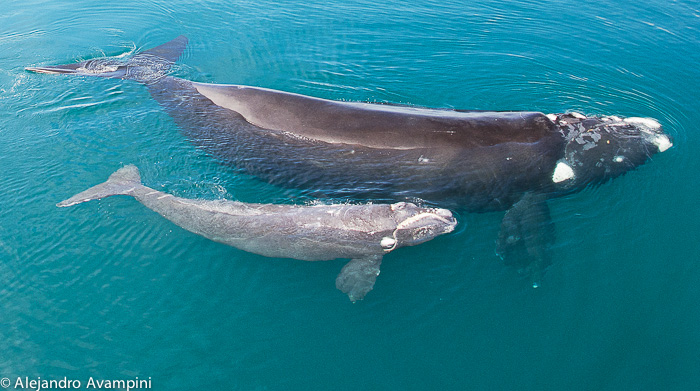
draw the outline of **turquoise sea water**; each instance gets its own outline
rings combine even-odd
[[[151,379],[152,390],[326,390],[390,389],[559,390],[697,390],[700,386],[699,158],[700,6],[696,1],[413,1],[160,1],[26,1],[4,1],[0,21],[0,376],[10,379],[13,390],[17,377],[80,380],[84,389],[88,379]],[[173,72],[191,80],[261,86],[339,100],[387,102],[460,109],[563,111],[656,117],[674,138],[674,147],[626,176],[550,203],[557,231],[554,262],[537,290],[493,254],[502,213],[461,215],[458,231],[417,247],[400,249],[386,257],[374,291],[354,305],[333,284],[344,261],[312,263],[251,255],[188,233],[127,197],[115,197],[66,209],[55,208],[55,203],[99,182],[123,164],[138,164],[147,185],[184,197],[226,198],[252,202],[305,202],[300,192],[268,185],[223,166],[188,142],[143,86],[131,81],[30,74],[23,67],[65,63],[105,55],[118,55],[152,47],[184,33],[191,43]]]

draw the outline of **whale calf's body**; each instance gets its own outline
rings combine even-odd
[[[577,113],[551,114],[532,112],[458,111],[327,100],[258,87],[198,83],[167,75],[168,67],[177,60],[187,44],[187,38],[182,37],[137,55],[129,60],[106,58],[59,66],[27,68],[33,72],[84,75],[137,80],[145,84],[151,94],[177,123],[186,136],[222,161],[277,185],[304,189],[313,195],[391,202],[417,197],[431,204],[467,212],[507,211],[497,245],[500,256],[507,257],[520,253],[537,269],[548,263],[545,249],[554,239],[547,200],[600,184],[625,173],[646,162],[651,156],[673,145],[659,123],[649,118],[589,117]]]
[[[254,204],[224,200],[213,201],[181,198],[152,189],[141,184],[139,170],[130,164],[117,171],[106,181],[57,204],[62,207],[119,194],[132,196],[145,206],[181,227],[206,238],[238,248],[245,251],[270,257],[282,257],[310,261],[330,260],[340,258],[352,259],[343,269],[336,281],[336,286],[354,301],[363,298],[374,285],[383,255],[397,248],[422,243],[454,229],[456,222],[449,210],[434,208],[422,208],[409,203],[354,205],[350,204],[303,206],[294,205]]]

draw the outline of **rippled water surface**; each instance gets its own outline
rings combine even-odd
[[[0,22],[0,377],[19,377],[78,380],[151,378],[153,390],[405,389],[688,390],[700,387],[700,299],[698,178],[700,62],[700,5],[693,1],[425,1],[159,1],[27,1],[4,2]],[[179,76],[196,81],[254,85],[338,100],[386,102],[458,109],[563,111],[657,118],[674,139],[674,147],[636,170],[605,185],[550,202],[557,233],[553,264],[537,290],[493,254],[502,213],[462,214],[458,231],[417,247],[400,249],[386,257],[375,289],[354,305],[333,284],[344,261],[312,263],[256,256],[192,235],[127,197],[115,197],[61,210],[55,203],[103,180],[122,164],[138,164],[146,185],[184,197],[237,199],[248,202],[308,202],[302,192],[269,185],[224,166],[191,144],[143,86],[131,81],[31,74],[23,67],[67,63],[100,56],[128,54],[161,44],[183,33],[191,43],[173,71]]]

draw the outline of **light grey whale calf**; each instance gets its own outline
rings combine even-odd
[[[351,301],[362,299],[374,286],[383,256],[399,247],[416,245],[452,231],[457,223],[449,210],[436,208],[423,208],[409,203],[351,205],[347,204],[303,206],[295,205],[255,204],[224,200],[202,200],[181,198],[143,186],[137,166],[128,165],[113,173],[108,180],[57,204],[60,208],[114,195],[128,195],[135,198],[144,205],[182,228],[217,242],[223,243],[248,252],[270,257],[291,258],[308,261],[318,261],[345,258],[352,259],[343,268],[336,280],[336,287],[348,295]]]

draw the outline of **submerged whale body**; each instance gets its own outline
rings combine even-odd
[[[352,301],[362,299],[373,288],[384,255],[400,247],[417,245],[454,230],[456,222],[449,210],[434,208],[422,208],[410,203],[352,205],[348,204],[304,206],[292,205],[254,204],[223,200],[213,201],[181,198],[146,187],[141,182],[139,171],[134,165],[128,165],[113,173],[106,182],[93,187],[57,204],[60,208],[115,195],[131,195],[145,206],[183,228],[212,240],[263,256],[314,261],[330,260],[340,258],[351,258],[336,279],[336,287],[347,294]]]
[[[651,118],[589,117],[576,113],[457,111],[328,100],[257,87],[199,83],[169,76],[167,70],[180,56],[188,41],[182,36],[170,42],[139,54],[128,60],[111,58],[96,59],[68,65],[27,68],[33,72],[84,75],[138,80],[145,84],[151,94],[175,120],[185,135],[219,159],[274,184],[304,189],[314,194],[385,202],[419,198],[430,204],[467,212],[506,211],[497,243],[498,254],[505,258],[525,254],[536,285],[539,270],[549,263],[546,249],[555,238],[546,200],[600,184],[625,173],[644,163],[655,153],[667,150],[673,145],[659,123]]]

